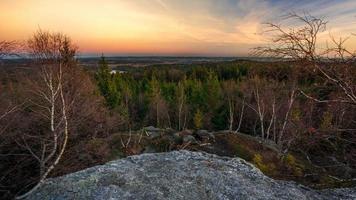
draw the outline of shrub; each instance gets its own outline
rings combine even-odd
[[[123,149],[117,148],[111,150],[110,160],[118,159],[123,158],[125,157],[125,153],[121,150]]]
[[[258,168],[264,173],[270,175],[274,173],[276,167],[275,166],[273,163],[264,163],[263,159],[261,155],[262,154],[255,154],[253,160],[253,162],[257,168]]]
[[[329,112],[324,112],[320,127],[321,130],[325,131],[329,130],[332,126],[332,119],[333,117],[331,113]]]
[[[171,150],[172,149],[172,145],[170,140],[167,138],[160,138],[153,141],[153,145],[156,151],[159,152],[167,152]]]
[[[194,115],[194,125],[196,129],[201,129],[203,124],[203,113],[198,109]]]
[[[91,158],[96,160],[99,159],[102,161],[106,161],[109,158],[110,154],[110,149],[105,139],[97,138],[93,138],[95,139],[91,139],[86,145],[86,148],[87,152]]]
[[[240,144],[234,144],[233,149],[234,147],[235,154],[239,157],[244,159],[250,161],[254,158],[253,153],[252,153],[242,145]]]
[[[121,146],[122,140],[122,134],[120,133],[114,133],[116,134],[112,134],[110,138],[110,141],[109,142],[111,147],[114,148],[121,148],[122,144]]]
[[[284,158],[284,162],[288,168],[288,169],[292,171],[292,173],[296,176],[302,176],[303,174],[303,166],[301,166],[301,165],[297,163],[296,159],[293,155],[289,153],[290,154],[287,154]]]

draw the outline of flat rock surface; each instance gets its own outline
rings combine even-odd
[[[345,189],[321,191],[316,191],[296,184],[292,182],[278,181],[272,179],[266,176],[251,164],[239,158],[233,158],[221,157],[205,153],[185,151],[175,151],[175,152],[152,154],[144,154],[110,162],[104,165],[98,166],[61,177],[47,180],[45,184],[37,191],[27,198],[40,200],[53,199],[59,200],[70,199],[95,199],[99,200],[106,199],[118,199],[122,200],[129,199],[145,199],[149,200],[172,199],[192,200],[201,199],[207,200],[212,199],[282,199],[295,200],[311,199],[315,200],[320,199],[356,199],[356,189]]]

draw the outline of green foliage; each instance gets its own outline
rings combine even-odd
[[[162,90],[162,96],[165,100],[166,101],[170,104],[174,104],[175,103],[175,99],[176,87],[177,87],[175,83],[169,82],[167,83],[163,83],[161,88]]]
[[[275,63],[271,64],[261,63],[254,63],[246,61],[238,62],[230,62],[214,64],[194,65],[181,67],[171,66],[160,66],[135,69],[123,74],[110,74],[110,69],[104,57],[99,61],[99,68],[95,76],[99,90],[112,112],[120,114],[133,129],[151,125],[174,128],[200,128],[212,130],[220,130],[229,128],[230,111],[232,110],[233,128],[237,126],[241,109],[242,98],[250,105],[254,105],[256,100],[253,94],[255,86],[258,90],[262,99],[267,105],[263,105],[266,109],[271,107],[272,100],[267,97],[272,92],[278,101],[287,101],[288,91],[286,91],[290,74],[296,71],[290,65]],[[296,102],[290,113],[290,120],[298,125],[315,126],[304,122],[306,117],[305,110],[302,105],[308,100],[299,95],[297,100],[303,104]],[[317,92],[317,97],[326,96],[331,92],[327,90],[326,94],[319,94],[321,89],[305,82],[306,72],[301,71],[299,79],[303,79],[303,90],[309,93]],[[321,121],[319,127],[326,130],[332,126],[332,113],[324,113]],[[248,107],[242,120],[248,124],[256,120],[255,116],[249,114]],[[253,124],[242,125],[242,132],[253,133]],[[286,104],[279,104],[277,109],[285,109]],[[278,111],[277,115],[285,115]],[[313,79],[313,84],[317,83]]]
[[[204,85],[205,92],[207,93],[207,100],[210,108],[214,108],[213,109],[217,107],[220,99],[221,99],[222,96],[220,83],[217,76],[214,72],[210,71],[208,75],[208,77],[205,84]]]
[[[110,69],[105,58],[103,56],[99,62],[99,68],[95,76],[100,93],[105,98],[107,106],[114,112],[119,114],[128,122],[137,127],[150,125],[163,126],[169,126],[173,128],[180,128],[184,125],[189,128],[226,129],[229,109],[228,109],[222,86],[223,82],[227,82],[232,79],[235,87],[238,85],[236,81],[248,75],[248,67],[244,65],[233,63],[227,63],[216,68],[212,65],[187,67],[188,68],[158,67],[145,68],[140,72],[136,71],[131,73],[119,74],[110,74]],[[241,94],[236,93],[236,97]]]
[[[206,103],[207,95],[207,94],[205,90],[203,90],[203,84],[201,81],[197,80],[187,80],[187,100],[189,105],[190,103],[192,110],[201,109],[205,110],[209,108],[208,107]]]
[[[96,77],[97,82],[99,89],[99,90],[106,100],[107,105],[112,109],[116,107],[118,104],[120,99],[118,90],[117,86],[113,80],[110,71],[109,67],[106,61],[104,56],[102,56],[100,61],[99,62],[99,69],[95,77]]]
[[[148,93],[149,97],[153,99],[156,98],[157,98],[158,94],[159,96],[161,92],[160,83],[154,75],[150,81],[149,80],[148,89]]]
[[[229,112],[228,108],[226,104],[224,104],[224,105],[217,109],[216,110],[214,113],[212,118],[211,121],[212,124],[214,129],[219,130],[225,130],[228,126],[228,118]]]

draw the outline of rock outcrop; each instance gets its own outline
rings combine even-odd
[[[110,162],[104,165],[98,166],[61,177],[50,179],[37,191],[27,199],[38,199],[42,200],[49,199],[101,199],[146,199],[150,200],[169,199],[180,199],[184,200],[195,199],[286,199],[290,200],[293,199],[299,200],[308,199],[356,199],[356,189],[346,189],[323,191],[316,191],[296,184],[292,182],[277,181],[265,176],[256,168],[242,159],[222,157],[205,153],[182,151],[153,154],[144,154]]]

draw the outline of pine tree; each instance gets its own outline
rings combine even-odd
[[[152,77],[151,81],[149,83],[149,95],[151,107],[154,108],[155,112],[156,122],[156,126],[159,127],[160,125],[160,109],[159,105],[161,100],[161,90],[159,82],[155,77]]]
[[[119,95],[118,90],[112,78],[109,67],[104,56],[102,56],[99,62],[99,67],[98,71],[96,75],[96,78],[100,92],[104,97],[108,106],[113,109],[114,108],[119,104]]]
[[[220,83],[218,77],[215,72],[211,71],[210,70],[208,77],[206,81],[205,88],[207,96],[207,98],[208,108],[212,110],[210,111],[214,111],[219,105],[220,102],[221,104],[221,99],[222,95]]]

